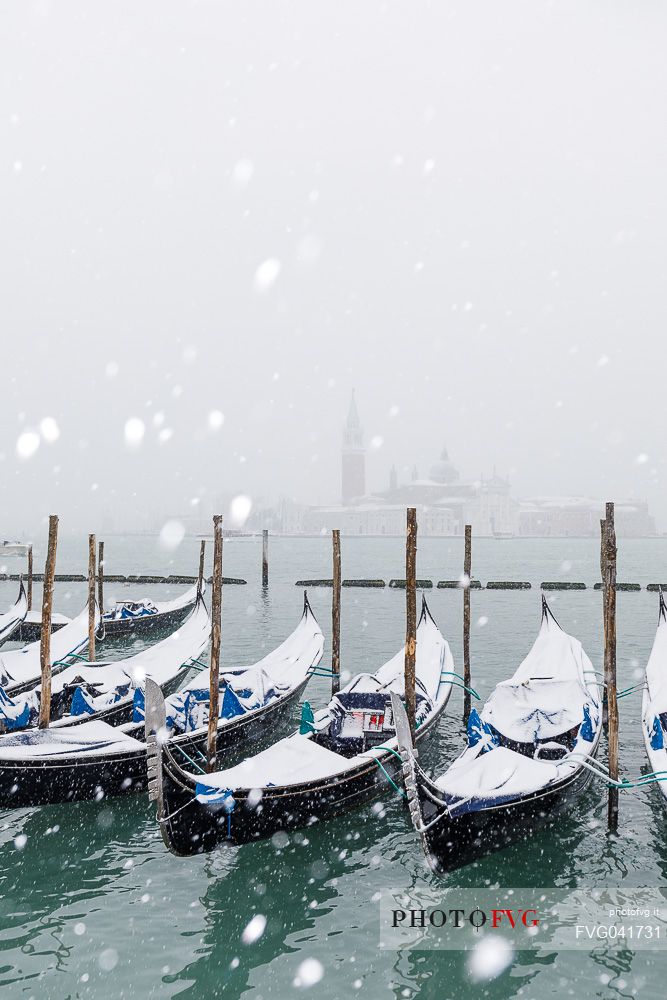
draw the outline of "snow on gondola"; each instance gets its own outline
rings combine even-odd
[[[176,855],[188,855],[210,850],[220,843],[243,843],[316,822],[376,796],[391,786],[399,767],[390,698],[391,691],[404,696],[404,649],[373,674],[359,674],[331,699],[327,707],[313,714],[304,710],[300,730],[233,767],[206,774],[187,767],[174,750],[173,741],[158,739],[149,763],[149,777],[158,801],[158,819],[165,844]],[[416,665],[416,706],[417,738],[421,740],[432,732],[450,697],[453,663],[450,649],[423,601],[417,636]],[[147,711],[158,730],[165,714],[158,688],[147,684]]]
[[[104,719],[102,711],[82,722],[78,719],[56,722],[47,729],[22,730],[0,735],[0,808],[109,797],[144,790],[147,784],[145,729],[151,728],[144,722],[144,685],[137,684],[133,693],[133,722],[112,726]],[[220,751],[272,731],[298,700],[323,653],[324,637],[305,596],[304,612],[297,628],[280,646],[252,666],[221,670],[220,716],[217,729],[217,744]],[[208,682],[208,668],[193,676],[186,688],[170,697],[172,748],[186,759],[203,758],[207,736],[207,707],[202,685]],[[201,647],[202,634],[192,629],[190,660]],[[146,677],[145,687],[154,686],[161,695],[159,684]],[[162,668],[158,659],[150,672],[154,677]],[[189,631],[187,625],[179,630],[179,634]],[[206,643],[211,632],[207,623]],[[187,652],[179,641],[181,653]]]
[[[199,587],[195,585],[173,600],[154,603],[148,600],[129,601],[120,601],[102,615],[101,626],[106,638],[130,633],[137,635],[146,633],[170,630],[175,628],[188,617],[196,604]],[[206,585],[202,580],[200,592],[204,593]]]
[[[27,613],[27,598],[22,578],[21,577],[19,592],[16,602],[8,611],[0,616],[0,645],[9,640],[18,633]]]
[[[39,682],[41,677],[40,650],[40,639],[19,649],[0,652],[0,685],[6,694],[11,697],[35,687]],[[86,606],[79,615],[52,635],[50,652],[53,676],[68,665],[71,659],[79,654],[88,645],[88,607]],[[95,613],[95,628],[99,625],[99,612],[96,606]]]
[[[593,667],[580,642],[561,629],[543,597],[541,629],[532,648],[513,676],[497,685],[479,714],[474,708],[468,719],[467,747],[438,778],[429,779],[417,761],[403,709],[395,702],[398,738],[410,813],[432,870],[439,872],[450,870],[516,840],[529,837],[537,825],[551,819],[577,795],[592,777],[589,762],[595,757],[601,733],[600,694]]]
[[[659,621],[650,656],[647,664],[642,706],[642,727],[646,750],[651,767],[652,774],[659,778],[656,783],[663,799],[667,800],[667,609],[662,591],[660,592]]]

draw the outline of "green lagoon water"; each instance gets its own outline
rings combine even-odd
[[[471,982],[465,953],[381,951],[377,894],[383,888],[434,886],[661,886],[667,884],[667,818],[655,788],[622,794],[619,837],[606,834],[606,791],[596,782],[555,825],[440,880],[429,872],[401,801],[387,786],[382,814],[368,805],[291,837],[287,846],[263,842],[189,859],[172,858],[159,836],[152,807],[144,797],[0,812],[0,984],[3,998],[240,997],[269,1000],[295,996],[386,998],[435,997],[623,997],[664,995],[667,961],[662,952],[598,947],[589,952],[518,952],[506,972],[486,983]],[[264,595],[259,578],[261,541],[252,538],[225,542],[225,574],[247,578],[249,584],[225,589],[223,613],[223,662],[253,662],[282,639],[300,618],[302,598],[294,580],[331,575],[328,539],[271,540],[271,585]],[[474,549],[474,576],[489,579],[567,579],[587,581],[587,592],[553,594],[552,605],[563,626],[581,639],[596,668],[601,666],[600,595],[591,589],[598,576],[598,548],[595,540],[477,540]],[[495,683],[512,673],[533,642],[540,619],[539,589],[522,592],[473,591],[473,684],[485,698]],[[343,591],[342,657],[344,669],[374,670],[403,643],[404,593],[387,589]],[[619,686],[633,684],[642,674],[657,621],[657,595],[643,591],[618,598]],[[198,542],[187,539],[173,555],[162,552],[152,538],[106,538],[107,573],[196,571]],[[403,545],[400,539],[343,539],[344,576],[404,576]],[[620,541],[619,579],[647,583],[667,579],[667,540]],[[461,691],[457,691],[421,759],[426,768],[440,770],[462,748]],[[417,575],[435,580],[458,577],[463,556],[461,539],[420,540]],[[646,764],[640,728],[640,694],[621,701],[621,771],[632,777]],[[461,592],[432,590],[427,599],[461,666]],[[58,564],[60,572],[83,572],[86,559],[86,539],[62,536]],[[56,609],[73,615],[84,602],[84,585],[61,585],[56,590]],[[108,586],[108,596],[171,597],[184,588]],[[320,982],[306,990],[293,985],[300,964],[313,957],[325,970]],[[326,635],[330,634],[330,590],[312,590],[311,602]],[[242,944],[242,931],[257,913],[267,917],[265,934],[252,945]],[[328,700],[327,680],[315,677],[306,695],[314,706]],[[0,609],[15,599],[15,583],[0,583]]]

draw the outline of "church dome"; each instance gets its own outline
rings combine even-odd
[[[439,461],[435,462],[431,467],[429,471],[429,478],[436,483],[445,484],[449,484],[453,483],[459,479],[459,473],[455,466],[450,462],[447,450],[448,449],[444,448]]]

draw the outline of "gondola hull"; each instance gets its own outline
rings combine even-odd
[[[553,823],[591,781],[591,772],[581,768],[578,773],[549,788],[515,800],[490,805],[486,808],[471,810],[453,818],[441,812],[432,802],[428,792],[439,798],[443,794],[433,785],[418,778],[417,791],[424,827],[435,824],[420,834],[425,854],[432,870],[440,874],[452,871],[502,848],[531,837],[536,831]]]
[[[0,760],[0,808],[21,807],[85,800],[96,800],[145,791],[147,786],[146,749],[133,752],[91,756],[64,756],[58,759],[42,759]],[[275,727],[287,719],[307,684],[307,677],[304,682],[279,701],[253,714],[219,725],[217,735],[217,750],[221,753],[254,741],[265,735],[269,727]],[[185,764],[188,757],[201,760],[206,750],[206,731],[199,731],[174,738],[174,746],[179,746]],[[125,729],[128,735],[137,739],[143,737],[143,723]],[[63,727],[69,730],[77,727]]]
[[[183,607],[169,611],[124,618],[104,618],[100,626],[104,632],[104,639],[130,635],[136,636],[151,635],[178,628],[187,618],[194,608],[196,601],[192,601]]]
[[[382,756],[382,769],[371,759],[347,772],[316,781],[295,785],[265,788],[258,803],[253,789],[234,790],[235,808],[229,814],[223,808],[201,803],[196,798],[196,781],[184,773],[168,742],[160,748],[161,798],[159,805],[160,826],[166,846],[177,856],[187,856],[210,851],[218,846],[232,846],[268,838],[277,833],[307,827],[376,798],[385,791],[394,789],[400,780],[401,762],[393,753]],[[431,733],[447,704],[446,698],[418,732],[417,738],[420,742]]]

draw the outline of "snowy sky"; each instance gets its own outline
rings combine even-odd
[[[338,500],[340,431],[354,385],[367,439],[383,439],[369,455],[369,486],[383,488],[392,462],[425,473],[445,443],[464,477],[497,469],[511,476],[516,494],[558,493],[647,497],[663,525],[667,516],[667,447],[664,433],[667,116],[667,6],[654,2],[379,2],[375,0],[97,3],[5,0],[0,15],[0,165],[2,378],[0,436],[0,535],[35,531],[51,509],[93,531],[111,514],[126,525],[187,512],[193,499],[241,493],[327,502]],[[129,448],[124,428],[129,419],[145,423],[145,436]]]

